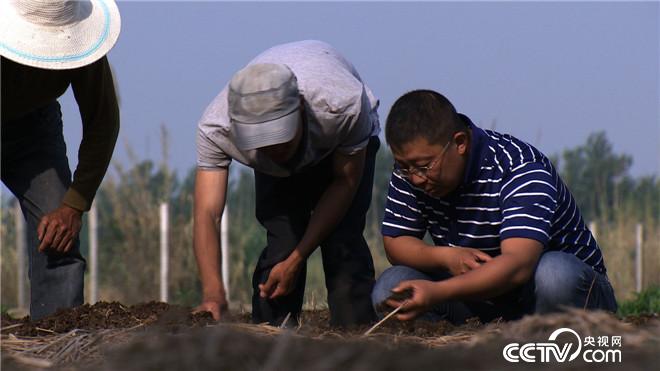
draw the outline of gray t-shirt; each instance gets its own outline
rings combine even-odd
[[[378,134],[380,130],[377,109],[379,103],[371,91],[362,81],[355,68],[332,47],[324,42],[310,40],[279,45],[269,49],[258,56],[248,64],[267,63],[286,64],[296,75],[300,92],[304,99],[307,125],[299,154],[295,158],[295,162],[281,167],[257,150],[240,151],[233,143],[231,126],[227,111],[227,85],[206,109],[198,124],[197,149],[197,168],[215,169],[228,167],[232,158],[261,172],[275,176],[288,176],[306,167],[314,165],[335,151],[346,154],[352,154],[366,147],[370,137]]]

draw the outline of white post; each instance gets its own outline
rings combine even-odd
[[[596,222],[593,221],[589,223],[589,230],[591,231],[593,238],[597,240],[597,227]]]
[[[90,270],[90,288],[89,301],[92,305],[98,301],[98,237],[97,233],[98,229],[98,223],[96,202],[93,202],[88,215],[89,248]]]
[[[636,226],[636,291],[641,293],[642,289],[642,271],[643,270],[642,257],[643,230],[642,225],[638,223]]]
[[[164,202],[160,204],[160,299],[163,303],[168,301],[168,264],[169,266],[168,257],[168,204]]]
[[[225,205],[224,211],[221,220],[221,252],[222,266],[221,264],[223,282],[226,294],[226,298],[228,302],[229,300],[230,287],[229,282],[229,263],[230,257],[229,253],[228,222],[229,211],[227,206]]]
[[[19,203],[17,200],[15,208],[15,226],[16,238],[17,260],[17,303],[18,309],[25,310],[28,308],[26,294],[25,274],[26,258],[26,245],[25,222],[23,214]]]

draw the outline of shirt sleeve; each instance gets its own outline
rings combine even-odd
[[[360,110],[357,118],[353,117],[346,118],[349,122],[352,118],[353,122],[346,123],[349,129],[343,141],[338,146],[337,151],[343,154],[350,155],[354,154],[365,148],[368,144],[373,128],[374,123],[373,122],[374,116],[372,112],[372,108],[367,95],[364,90],[361,96]]]
[[[87,66],[72,71],[71,79],[73,92],[78,105],[82,121],[82,137],[78,154],[78,165],[74,173],[72,184],[66,193],[63,202],[68,205],[77,209],[85,211],[90,209],[92,201],[108,168],[119,132],[119,109],[111,70],[107,58],[103,58]]]
[[[201,124],[198,127],[198,132],[196,141],[197,155],[197,167],[201,169],[211,170],[225,168],[229,167],[232,158],[226,154],[219,146],[214,143],[202,129]]]
[[[409,183],[404,179],[393,173],[390,180],[381,231],[384,236],[394,237],[405,236],[410,236],[422,239],[426,232],[427,227],[425,218]]]
[[[522,165],[505,177],[500,192],[500,201],[503,219],[500,230],[500,240],[516,237],[534,239],[546,246],[550,238],[551,222],[557,206],[557,186],[553,176],[543,164],[530,162]]]

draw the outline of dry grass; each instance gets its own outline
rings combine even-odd
[[[620,212],[614,222],[599,221],[597,225],[597,241],[602,248],[609,278],[619,301],[631,300],[636,292],[635,271],[635,255],[636,237],[635,233],[637,222],[635,218],[630,217],[629,213]],[[652,218],[648,218],[642,222],[644,232],[642,249],[643,257],[643,272],[642,283],[644,288],[660,284],[660,227],[657,221]]]
[[[7,356],[26,366],[45,368],[57,365],[73,364],[82,360],[90,361],[102,359],[100,348],[109,343],[117,345],[129,342],[133,337],[135,330],[145,325],[141,324],[127,329],[110,329],[91,331],[76,329],[63,334],[52,334],[35,337],[19,337],[12,334],[2,335],[1,339],[3,356]]]
[[[1,285],[0,289],[1,293],[0,303],[4,309],[15,307],[17,304],[17,250],[15,247],[16,238],[15,223],[14,202],[7,202],[0,209],[0,281]],[[25,280],[27,283],[27,276]]]

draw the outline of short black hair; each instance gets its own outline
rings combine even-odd
[[[450,139],[454,133],[466,130],[466,126],[459,117],[452,103],[441,94],[431,90],[413,90],[398,98],[391,108],[386,121],[386,128],[385,132],[386,140],[390,147],[394,149],[400,149],[403,145],[421,137],[426,139],[430,144],[439,143],[443,144]]]

